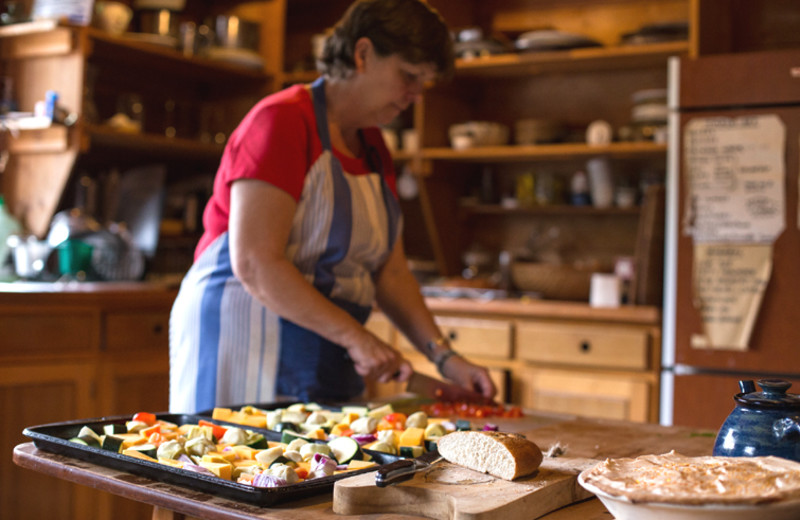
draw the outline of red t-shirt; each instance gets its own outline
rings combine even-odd
[[[213,193],[203,213],[204,232],[195,251],[195,260],[218,236],[227,231],[230,211],[230,191],[233,181],[241,179],[260,179],[285,191],[297,201],[301,196],[307,171],[323,151],[321,142],[318,136],[313,104],[309,90],[304,85],[295,85],[263,99],[252,108],[229,138],[215,178]],[[366,143],[378,151],[385,178],[391,190],[396,193],[395,174],[391,156],[383,141],[380,130],[376,126],[362,130]],[[364,158],[351,158],[334,149],[334,155],[341,161],[344,171],[354,175],[368,174],[370,170]]]

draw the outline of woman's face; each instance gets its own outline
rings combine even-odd
[[[406,61],[398,55],[394,54],[384,57],[378,55],[370,43],[366,60],[362,70],[365,87],[364,102],[364,108],[368,110],[368,116],[374,125],[384,125],[389,123],[413,103],[419,99],[425,87],[433,83],[436,76],[436,66],[430,63],[416,64]]]

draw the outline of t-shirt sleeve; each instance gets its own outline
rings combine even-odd
[[[229,157],[229,183],[239,179],[258,179],[263,180],[289,193],[295,200],[299,200],[303,188],[304,178],[309,166],[309,140],[308,123],[299,107],[289,104],[279,104],[259,108],[252,113],[236,131],[235,142]]]

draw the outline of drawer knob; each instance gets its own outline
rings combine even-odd
[[[590,342],[586,341],[582,341],[580,345],[580,350],[583,352],[589,352],[591,348]]]
[[[455,330],[450,330],[447,335],[450,341],[456,341],[457,339],[458,334],[457,333]]]
[[[164,328],[162,324],[160,323],[158,323],[153,326],[153,332],[156,334],[160,334],[162,333]]]

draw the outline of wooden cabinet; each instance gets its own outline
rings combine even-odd
[[[0,449],[5,453],[10,453],[14,446],[25,440],[21,433],[26,426],[73,419],[77,417],[92,417],[96,413],[92,403],[97,390],[94,382],[95,366],[89,361],[50,362],[40,360],[33,362],[3,362],[0,368],[0,401],[5,416],[0,427]],[[86,512],[92,510],[92,503],[96,494],[86,488],[14,466],[9,457],[4,457],[0,465],[0,478],[3,484],[0,494],[0,503],[4,517],[23,519],[56,518],[87,518]]]
[[[184,56],[180,50],[133,38],[113,36],[92,27],[63,26],[45,20],[0,27],[0,72],[13,78],[13,94],[20,111],[32,112],[37,101],[45,99],[46,91],[57,91],[59,106],[78,117],[72,127],[55,124],[47,128],[0,133],[0,148],[9,149],[9,159],[2,176],[2,191],[10,209],[27,230],[43,238],[55,212],[80,206],[103,223],[118,219],[117,209],[127,201],[112,202],[126,173],[137,168],[157,168],[164,172],[163,183],[166,202],[162,218],[170,224],[162,227],[158,253],[148,264],[149,271],[161,274],[183,273],[191,265],[193,249],[199,237],[200,217],[227,138],[249,108],[262,97],[275,89],[281,60],[277,59],[274,42],[283,38],[283,1],[250,3],[232,2],[216,5],[190,0],[181,16],[198,22],[223,12],[261,21],[263,66],[255,67],[197,56]],[[138,118],[138,130],[111,124],[122,115]],[[82,185],[92,187],[79,196]],[[129,106],[137,114],[124,114]]]
[[[53,291],[54,286],[46,284],[34,285],[30,290],[19,292],[24,286],[4,284],[0,296],[0,325],[3,331],[0,343],[0,400],[5,416],[0,432],[0,448],[6,452],[25,440],[21,430],[28,426],[70,420],[132,413],[138,410],[160,412],[168,409],[169,360],[167,335],[169,313],[176,292],[160,287],[131,284],[85,284],[63,287],[63,292]],[[0,506],[5,515],[19,519],[59,518],[68,519],[137,519],[150,517],[152,508],[111,495],[48,477],[17,467],[7,457],[0,464],[0,478],[4,484],[0,490]]]
[[[473,362],[488,368],[498,388],[498,400],[528,409],[643,422],[657,422],[661,342],[660,313],[656,307],[630,306],[614,309],[590,308],[580,303],[501,300],[477,303],[463,300],[427,299],[443,332],[452,338],[453,348]],[[437,377],[435,367],[392,327],[384,315],[375,312],[367,325],[387,342],[396,346],[418,371]],[[369,385],[369,398],[394,395],[404,390],[403,384]]]

